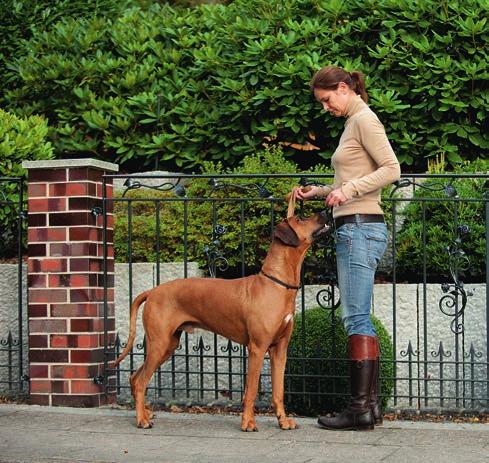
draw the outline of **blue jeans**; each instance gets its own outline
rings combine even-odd
[[[371,336],[377,336],[370,317],[371,302],[376,268],[387,246],[387,228],[385,223],[365,223],[357,222],[344,224],[336,230],[336,250],[338,283],[340,294],[342,319],[348,336],[355,334]]]

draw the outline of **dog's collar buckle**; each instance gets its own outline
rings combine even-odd
[[[261,269],[260,273],[274,282],[286,288],[287,289],[297,290],[300,289],[300,286],[290,285],[273,276],[266,273],[262,270]]]

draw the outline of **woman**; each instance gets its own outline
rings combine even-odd
[[[387,242],[387,231],[381,207],[381,188],[399,179],[400,167],[380,121],[367,104],[368,98],[362,73],[356,71],[350,73],[339,67],[329,66],[319,70],[312,79],[311,88],[317,101],[333,116],[346,118],[345,127],[331,161],[335,174],[333,186],[315,187],[309,190],[300,188],[295,190],[295,198],[303,200],[315,197],[325,197],[325,203],[332,208],[336,231],[336,245],[338,284],[340,292],[342,317],[348,336],[348,348],[350,363],[351,397],[349,407],[336,417],[319,417],[318,424],[327,429],[337,430],[348,429],[373,429],[374,424],[382,424],[382,416],[379,404],[379,345],[375,330],[370,319],[370,308],[376,267],[385,250]]]

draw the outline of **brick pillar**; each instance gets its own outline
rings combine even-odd
[[[113,396],[106,397],[103,385],[96,384],[94,378],[104,373],[103,215],[97,215],[93,208],[102,208],[102,174],[118,171],[118,165],[89,159],[23,162],[23,167],[28,169],[28,309],[29,325],[30,399],[32,404],[95,407],[113,400]],[[112,203],[107,202],[108,278],[108,321],[109,339],[113,340],[115,327],[113,282],[114,270],[112,238],[113,234]],[[107,183],[107,196],[112,197],[112,181]]]

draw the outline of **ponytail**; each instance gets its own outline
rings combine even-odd
[[[339,83],[343,82],[349,86],[355,93],[361,96],[362,100],[366,103],[368,103],[368,95],[365,86],[365,79],[362,72],[358,71],[347,72],[342,68],[335,66],[327,66],[316,72],[312,79],[310,86],[312,91],[316,88],[323,89],[336,89]]]
[[[352,83],[351,87],[357,94],[361,96],[362,100],[366,103],[368,103],[368,95],[366,91],[365,85],[365,81],[363,73],[359,71],[351,71],[350,75]]]

